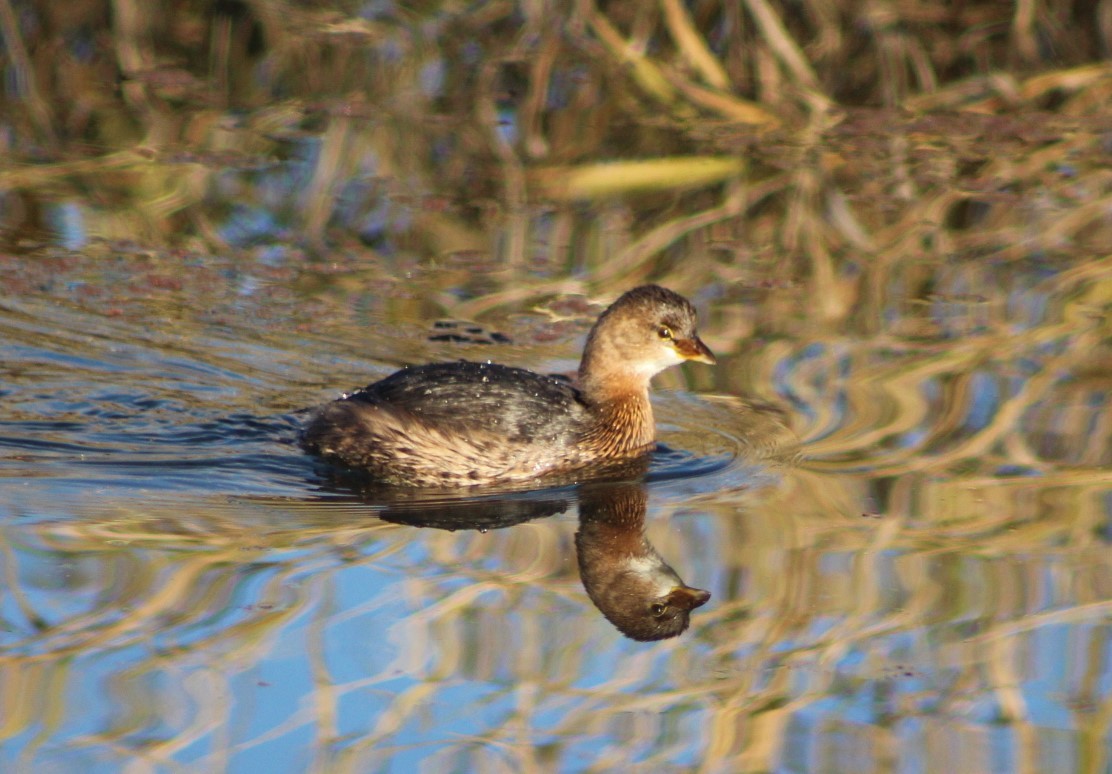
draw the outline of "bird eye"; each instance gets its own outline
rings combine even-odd
[[[674,334],[671,328],[667,326],[660,326],[657,332],[659,337],[663,340],[669,341],[673,339]]]
[[[654,617],[658,617],[662,616],[665,611],[665,606],[659,603],[655,603],[650,606],[650,611]]]

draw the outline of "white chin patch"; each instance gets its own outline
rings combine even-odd
[[[679,355],[679,353],[672,349],[664,350],[655,360],[645,362],[640,369],[641,373],[648,376],[652,376],[672,366],[684,362],[684,358]]]

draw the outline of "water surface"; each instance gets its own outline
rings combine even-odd
[[[969,16],[911,20],[901,37],[809,36],[805,24],[733,24],[698,4],[691,23],[724,67],[721,80],[669,2],[659,17],[619,4],[565,11],[519,8],[289,8],[285,19],[251,3],[112,5],[76,2],[63,14],[20,6],[1,19],[7,52],[0,193],[0,769],[7,771],[1029,771],[1108,772],[1112,759],[1112,414],[1112,275],[1105,63],[1090,59],[1081,34],[1049,64],[1019,19]],[[672,369],[655,380],[661,446],[648,469],[598,489],[563,481],[533,492],[371,493],[301,454],[295,441],[304,410],[410,363],[466,358],[571,373],[591,321],[623,289],[655,280],[691,297],[719,366]],[[636,546],[641,566],[711,595],[678,636],[646,643],[623,635],[622,615],[584,587],[622,541]],[[923,60],[952,25],[1015,35],[977,43],[1026,64],[1013,72]],[[827,60],[841,44],[867,47],[839,64]]]

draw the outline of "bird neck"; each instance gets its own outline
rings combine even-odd
[[[578,370],[578,386],[589,404],[598,404],[635,398],[646,401],[652,373],[633,368],[619,349],[606,337],[597,335],[598,325],[587,338]]]
[[[655,425],[652,408],[646,387],[637,390],[622,392],[610,390],[600,394],[583,393],[594,419],[585,439],[593,445],[615,455],[626,456],[646,451],[653,445],[655,438]]]
[[[627,360],[608,337],[597,335],[602,321],[588,336],[578,373],[578,384],[582,397],[594,416],[594,421],[586,439],[607,452],[622,456],[629,456],[644,451],[655,441],[655,427],[652,409],[648,394],[652,373],[631,369]]]

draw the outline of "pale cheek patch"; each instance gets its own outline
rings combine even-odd
[[[627,560],[627,566],[630,571],[641,577],[651,585],[653,596],[664,597],[682,583],[674,571],[655,554],[648,554]]]
[[[651,377],[664,370],[672,366],[684,363],[684,359],[676,350],[669,348],[662,351],[655,359],[643,361],[637,370],[637,373],[645,377]]]

